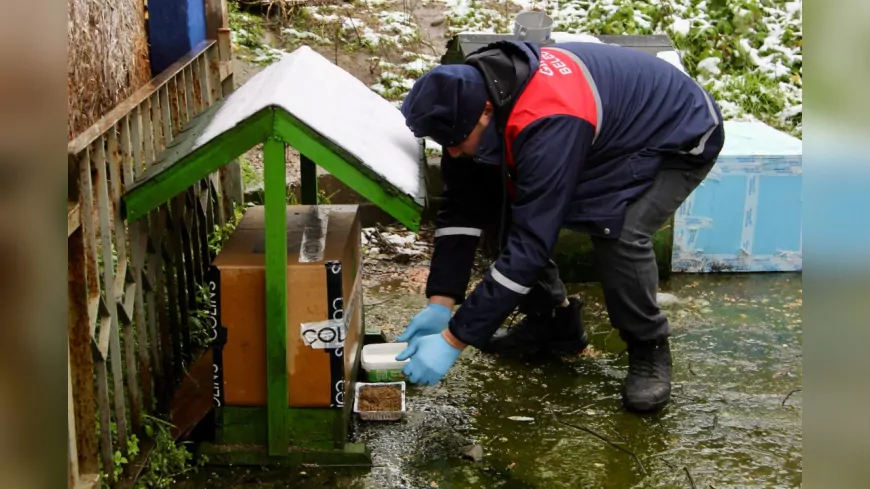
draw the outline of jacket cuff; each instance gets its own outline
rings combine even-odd
[[[456,303],[456,305],[460,305],[465,301],[466,297],[465,291],[459,293],[454,290],[447,290],[441,289],[434,287],[427,286],[425,293],[427,299],[433,296],[443,296],[452,298]]]
[[[489,343],[489,337],[481,339],[479,336],[477,337],[468,334],[469,330],[466,328],[461,328],[457,327],[452,319],[448,324],[448,328],[451,334],[460,341],[479,350],[484,348]]]

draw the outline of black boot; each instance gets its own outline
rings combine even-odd
[[[649,412],[661,410],[670,401],[672,361],[668,338],[659,340],[628,343],[629,367],[623,390],[623,404],[629,410],[639,412]]]
[[[581,314],[582,302],[575,298],[570,298],[568,306],[564,307],[558,307],[549,314],[527,316],[516,325],[505,329],[500,329],[491,339],[488,345],[480,350],[486,353],[493,353],[505,356],[518,356],[542,353],[575,354],[582,352],[588,344],[588,336],[583,326]]]

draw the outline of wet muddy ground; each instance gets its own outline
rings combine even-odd
[[[599,287],[592,285],[571,287],[587,301],[583,316],[593,335],[591,354],[574,358],[507,361],[467,350],[441,384],[433,387],[409,387],[407,419],[397,423],[354,422],[354,439],[367,443],[373,454],[375,468],[336,471],[320,469],[209,468],[188,483],[198,487],[234,488],[273,487],[419,488],[702,487],[800,487],[802,478],[801,308],[802,286],[800,274],[739,275],[735,276],[678,275],[663,285],[663,291],[675,295],[680,303],[668,306],[672,327],[675,374],[672,404],[660,414],[640,416],[622,410],[618,391],[627,367],[623,344],[609,326]],[[367,328],[382,328],[392,340],[426,300],[401,287],[368,288]],[[484,456],[478,463],[461,457],[466,447],[480,443]]]

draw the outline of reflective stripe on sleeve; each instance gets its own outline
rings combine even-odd
[[[511,280],[499,272],[495,267],[490,267],[491,275],[494,280],[501,285],[512,291],[522,295],[526,295],[530,292],[531,288],[523,286]]]
[[[438,237],[454,235],[465,235],[479,237],[483,231],[481,229],[466,227],[444,227],[446,228],[437,229],[435,233],[435,237]]]

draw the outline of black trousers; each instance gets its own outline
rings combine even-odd
[[[624,341],[646,341],[669,336],[669,322],[657,304],[658,272],[651,236],[664,225],[691,193],[704,179],[714,165],[715,159],[706,164],[675,157],[669,160],[663,161],[653,184],[642,196],[629,205],[621,234],[617,239],[606,239],[592,236],[594,255],[611,323],[619,332]],[[551,260],[530,292],[520,303],[519,311],[525,314],[538,314],[550,311],[566,299],[566,289],[559,276],[558,266]]]

